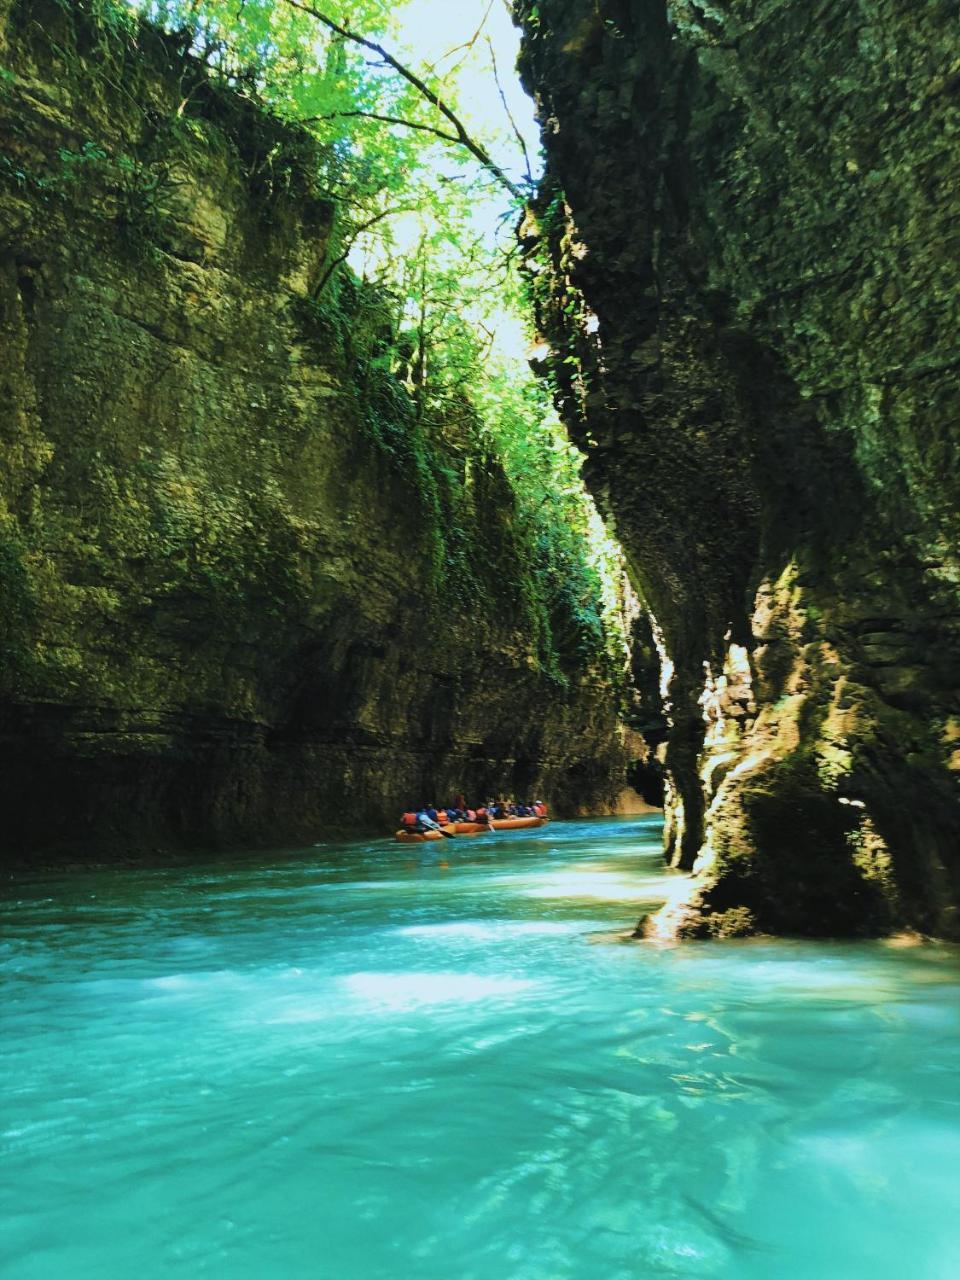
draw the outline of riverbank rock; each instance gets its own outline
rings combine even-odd
[[[873,934],[898,926],[957,936],[960,893],[958,766],[960,431],[958,220],[960,213],[960,6],[953,0],[916,5],[880,0],[861,6],[775,0],[705,5],[647,0],[516,0],[525,35],[522,71],[536,99],[549,165],[537,204],[521,229],[548,372],[570,432],[588,455],[587,482],[615,526],[656,625],[669,723],[666,753],[668,856],[697,875],[682,930]]]
[[[394,321],[384,298],[346,273],[317,297],[332,252],[336,212],[319,185],[316,144],[236,93],[217,86],[178,40],[95,4],[0,1],[0,546],[0,802],[5,857],[53,846],[125,852],[173,843],[276,842],[338,829],[392,829],[403,804],[500,791],[608,810],[623,784],[626,757],[609,670],[581,654],[578,625],[532,576],[509,485],[466,403],[438,424],[415,423],[410,395],[376,357]]]

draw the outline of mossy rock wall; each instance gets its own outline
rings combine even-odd
[[[960,6],[955,1],[719,0],[708,5],[677,0],[517,0],[526,38],[521,69],[537,99],[549,167],[536,209],[522,230],[534,263],[531,286],[562,413],[588,455],[587,482],[612,519],[659,626],[669,662],[668,851],[676,865],[698,870],[696,910],[674,911],[671,926],[696,931],[875,932],[900,925],[957,934],[960,744],[958,571],[960,374],[956,337],[960,323]]]
[[[0,788],[6,856],[52,845],[98,851],[184,841],[273,841],[392,822],[400,805],[466,791],[542,792],[556,803],[604,807],[621,786],[624,763],[613,685],[596,667],[550,645],[546,605],[525,572],[511,491],[496,461],[482,454],[469,408],[435,440],[414,422],[409,395],[373,358],[388,315],[381,300],[348,278],[313,302],[334,235],[334,209],[316,188],[313,143],[238,97],[213,87],[177,41],[144,27],[109,26],[94,6],[0,2],[0,566]]]

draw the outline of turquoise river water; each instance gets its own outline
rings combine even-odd
[[[664,1276],[757,1280],[952,1280],[960,1275],[960,969],[956,947],[757,940],[666,948],[610,940],[665,892],[656,819],[555,823],[545,829],[418,846],[362,841],[158,868],[36,873],[8,883],[0,915],[3,1040],[0,1272],[5,1280],[300,1280],[625,1280]]]

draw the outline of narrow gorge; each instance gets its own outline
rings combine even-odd
[[[960,1272],[960,547],[960,0],[0,0],[0,1273],[15,1280],[943,1280]]]
[[[604,580],[565,502],[577,485],[550,481],[525,501],[524,482],[567,446],[529,434],[540,410],[529,387],[507,406],[476,387],[491,347],[428,349],[428,305],[427,247],[382,241],[395,275],[421,278],[419,330],[394,277],[350,265],[362,234],[412,210],[398,173],[413,152],[373,153],[361,136],[309,132],[310,121],[404,122],[362,96],[330,105],[297,69],[307,20],[335,33],[324,74],[341,94],[346,45],[385,52],[308,5],[254,5],[232,64],[210,28],[177,26],[178,6],[143,7],[165,30],[103,0],[1,0],[0,304],[3,470],[0,504],[0,773],[8,855],[308,839],[320,830],[383,830],[412,796],[542,792],[558,814],[612,812],[628,779],[652,801],[666,791],[666,859],[689,876],[646,930],[658,935],[958,933],[960,719],[957,500],[958,4],[869,0],[858,6],[622,0],[517,0],[522,77],[536,104],[547,168],[518,187],[429,88],[414,129],[462,145],[513,193],[527,310],[537,328],[532,364],[583,459],[583,479],[623,550],[632,586]],[[522,464],[502,454],[502,423],[522,400],[529,418],[513,430]],[[346,204],[348,178],[363,195],[358,213]],[[491,265],[487,292],[512,289]]]

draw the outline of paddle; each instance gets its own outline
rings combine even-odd
[[[424,816],[420,818],[421,823],[430,829],[437,831],[446,838],[456,838],[456,833],[447,831],[439,824]]]

